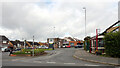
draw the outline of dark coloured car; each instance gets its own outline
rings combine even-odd
[[[10,52],[11,48],[6,48],[4,52]]]
[[[26,49],[34,49],[30,47],[29,47]]]
[[[82,48],[82,45],[76,45],[75,48]]]
[[[20,51],[21,49],[22,48],[19,48],[15,49],[15,51]]]

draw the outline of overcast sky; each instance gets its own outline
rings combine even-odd
[[[0,35],[4,35],[8,37],[9,39],[14,40],[18,39],[21,40],[24,38],[28,40],[32,40],[32,37],[34,34],[36,42],[37,41],[46,41],[47,38],[56,37],[60,37],[69,36],[76,37],[80,39],[84,39],[85,35],[85,13],[83,7],[86,7],[86,13],[87,21],[86,25],[87,35],[92,36],[96,35],[95,34],[95,29],[100,29],[100,32],[102,32],[107,28],[114,23],[118,21],[118,2],[119,0],[78,0],[19,0],[4,0],[4,1],[0,3],[0,9],[1,7],[0,16],[1,23],[0,26]]]

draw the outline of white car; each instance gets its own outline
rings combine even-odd
[[[43,48],[40,46],[38,46],[38,48]]]
[[[6,51],[4,50],[7,49],[7,47],[2,47],[1,50],[2,52]]]
[[[48,49],[48,47],[44,45],[42,46],[41,47],[41,48],[46,49]]]
[[[66,48],[67,45],[64,45],[61,47]]]

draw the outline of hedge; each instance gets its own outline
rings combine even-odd
[[[108,33],[106,34],[104,39],[105,45],[105,51],[107,56],[115,57],[119,57],[120,59],[120,32],[115,32],[113,33]]]

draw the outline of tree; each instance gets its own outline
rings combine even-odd
[[[91,38],[92,37],[88,36],[84,38],[84,48],[85,50],[89,50],[90,40]]]
[[[88,36],[83,39],[85,40],[90,40],[91,38],[92,37]]]

